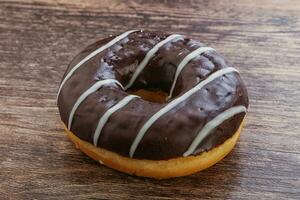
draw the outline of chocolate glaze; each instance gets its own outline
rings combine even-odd
[[[203,126],[210,120],[225,110],[233,106],[240,105],[248,106],[248,96],[245,86],[238,73],[231,73],[222,76],[213,81],[192,96],[164,115],[151,126],[141,141],[135,153],[134,158],[158,160],[163,160],[182,156]],[[145,55],[154,45],[163,40],[170,35],[161,32],[139,31],[131,34],[126,38],[92,58],[81,66],[64,85],[58,99],[58,106],[62,121],[67,125],[70,112],[74,104],[80,95],[97,81],[110,78],[116,79],[124,85],[128,83],[137,66],[141,62]],[[136,135],[145,122],[154,114],[169,102],[159,103],[146,101],[140,98],[135,98],[124,107],[113,114],[103,128],[98,142],[98,146],[128,157],[130,147]],[[150,61],[133,85],[131,89],[145,89],[158,88],[168,93],[172,83],[177,66],[184,57],[192,51],[205,45],[186,37],[168,43],[159,49],[157,53]],[[78,108],[73,119],[71,131],[77,136],[83,140],[93,143],[93,136],[98,121],[105,111],[117,103],[128,94],[115,84],[111,84],[102,88],[88,97]],[[198,56],[187,64],[180,74],[173,94],[173,98],[181,95],[214,72],[223,68],[229,67],[227,61],[215,51],[211,51]],[[241,113],[224,122],[207,136],[199,145],[194,155],[211,149],[223,143],[236,132],[245,114]],[[113,39],[114,36],[99,41],[89,46],[75,57],[71,62],[64,76],[81,60],[91,52]]]

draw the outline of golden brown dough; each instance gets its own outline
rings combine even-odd
[[[68,136],[75,144],[79,149],[90,157],[104,165],[123,172],[128,174],[159,179],[164,179],[189,175],[194,173],[205,169],[213,165],[225,157],[232,150],[236,143],[240,135],[243,123],[242,123],[237,131],[232,137],[228,139],[222,144],[218,146],[207,152],[204,152],[196,156],[181,157],[173,159],[156,161],[156,160],[135,159],[122,156],[116,153],[106,150],[102,148],[96,147],[91,144],[80,139],[67,129],[64,124],[65,130]]]

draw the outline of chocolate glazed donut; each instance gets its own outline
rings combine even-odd
[[[230,66],[225,59],[212,48],[182,35],[138,30],[132,30],[119,35],[100,40],[86,48],[73,59],[65,73],[58,92],[57,102],[61,118],[68,130],[81,140],[92,144],[97,147],[116,153],[122,156],[135,159],[158,160],[166,160],[181,157],[195,156],[208,151],[222,144],[234,134],[240,127],[248,107],[248,98],[245,86],[237,70]],[[156,91],[167,94],[165,100],[159,102],[149,101],[142,96],[134,95],[137,90]]]

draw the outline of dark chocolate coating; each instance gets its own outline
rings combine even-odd
[[[221,76],[213,81],[161,117],[150,127],[137,147],[134,158],[157,160],[163,160],[182,156],[198,133],[205,124],[222,112],[233,106],[242,105],[248,108],[248,96],[245,86],[238,73],[234,72]],[[146,54],[154,45],[163,40],[170,35],[161,32],[139,31],[131,34],[126,38],[118,42],[111,47],[103,51],[82,65],[63,86],[58,99],[58,106],[62,121],[67,125],[70,112],[79,96],[97,81],[110,78],[116,79],[124,85],[128,83],[137,66],[143,59]],[[103,128],[97,146],[128,157],[130,147],[139,130],[148,119],[169,102],[162,103],[150,102],[136,97],[124,107],[112,114]],[[174,78],[176,68],[183,58],[192,51],[205,45],[189,38],[185,37],[170,42],[163,46],[150,61],[130,89],[141,89],[158,88],[168,93]],[[71,131],[77,136],[83,140],[93,143],[93,135],[100,117],[111,107],[129,94],[114,83],[101,88],[96,92],[87,97],[80,105],[74,115]],[[180,73],[173,95],[173,99],[183,94],[217,70],[230,66],[224,58],[215,51],[209,51],[191,60]],[[194,155],[207,151],[223,143],[236,132],[246,113],[240,113],[224,122],[207,136],[198,146]],[[115,38],[110,37],[101,40],[89,46],[75,57],[70,64],[64,76],[81,60],[91,52]]]

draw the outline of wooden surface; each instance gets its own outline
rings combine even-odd
[[[228,199],[300,199],[300,7],[300,1],[272,1],[250,0],[172,1],[116,1],[70,1],[64,0],[48,1],[0,1],[0,199]],[[238,144],[232,153],[221,162],[209,169],[191,176],[161,181],[128,176],[100,165],[78,151],[67,138],[63,131],[55,101],[58,85],[69,61],[85,46],[100,38],[134,28],[144,28],[185,34],[209,44],[220,52],[239,69],[248,87],[250,99],[250,110],[243,133]]]

